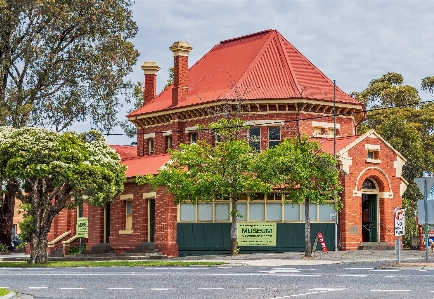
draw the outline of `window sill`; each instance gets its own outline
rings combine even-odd
[[[120,230],[119,233],[119,235],[126,235],[134,233],[133,232],[133,230]]]
[[[366,158],[366,162],[368,163],[379,164],[381,163],[381,160],[368,158],[367,160]]]

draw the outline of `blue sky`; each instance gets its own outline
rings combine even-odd
[[[134,81],[143,81],[143,75],[140,65],[145,61],[156,61],[161,68],[157,78],[157,90],[161,91],[168,76],[168,69],[173,63],[173,57],[168,48],[176,41],[188,41],[193,47],[189,60],[190,66],[222,40],[268,29],[276,29],[328,77],[337,81],[337,85],[347,93],[363,90],[371,80],[391,71],[403,74],[406,83],[420,88],[421,78],[434,75],[434,1],[358,0],[353,1],[315,0],[310,1],[280,0],[233,0],[229,1],[203,0],[136,0],[133,9],[133,16],[139,27],[139,31],[134,41],[141,55],[133,73],[129,77]],[[109,136],[107,140],[109,144],[129,144],[134,140],[121,136]],[[89,130],[88,124],[81,124],[73,127],[78,131]],[[421,92],[422,99],[431,100],[431,95]],[[119,113],[119,118],[124,118],[127,107]],[[123,133],[119,127],[114,132]]]

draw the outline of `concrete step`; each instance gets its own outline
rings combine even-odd
[[[361,242],[359,248],[357,249],[362,250],[394,250],[394,246],[388,246],[387,242]]]

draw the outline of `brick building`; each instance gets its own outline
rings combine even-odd
[[[211,123],[219,118],[219,111],[242,111],[240,115],[250,126],[246,135],[258,137],[251,145],[263,150],[285,138],[307,134],[322,144],[323,150],[334,154],[334,99],[336,99],[336,153],[342,173],[341,180],[345,189],[342,195],[344,207],[338,216],[338,244],[342,250],[358,249],[367,244],[393,245],[393,207],[401,207],[403,194],[407,184],[401,175],[405,159],[373,130],[357,136],[357,126],[364,118],[364,106],[338,88],[334,96],[334,84],[276,30],[268,30],[220,42],[189,68],[188,63],[189,52],[193,49],[188,42],[176,42],[169,48],[174,57],[174,83],[156,96],[156,79],[159,68],[155,62],[145,62],[142,66],[145,79],[144,105],[127,116],[138,129],[137,146],[113,146],[121,156],[123,164],[128,166],[127,175],[128,179],[123,193],[105,208],[85,207],[83,213],[89,217],[88,248],[107,242],[116,253],[123,253],[145,242],[153,242],[158,249],[168,255],[210,252],[228,252],[230,240],[230,203],[222,201],[194,206],[190,204],[174,205],[172,196],[162,190],[153,193],[148,186],[136,186],[135,175],[154,174],[170,159],[167,149],[200,139],[213,143],[216,137],[206,130],[197,130],[195,125]],[[243,247],[240,251],[291,251],[304,249],[304,205],[285,204],[277,194],[257,196],[254,201],[244,198],[238,202],[239,211],[245,217],[240,221],[277,223],[277,247]],[[333,205],[311,205],[312,235],[321,230],[329,249],[334,249],[335,229]],[[66,218],[52,229],[53,239],[69,231]],[[75,235],[72,228],[70,236]]]

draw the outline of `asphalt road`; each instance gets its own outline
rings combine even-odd
[[[83,268],[42,269],[22,269],[0,268],[0,286],[39,298],[135,298],[170,299],[179,298],[197,299],[218,298],[271,298],[275,299],[292,298],[313,298],[317,299],[332,298],[394,298],[434,298],[434,270],[390,269],[381,269],[379,264],[358,264],[351,264],[281,267],[225,267],[145,268],[141,267]]]

